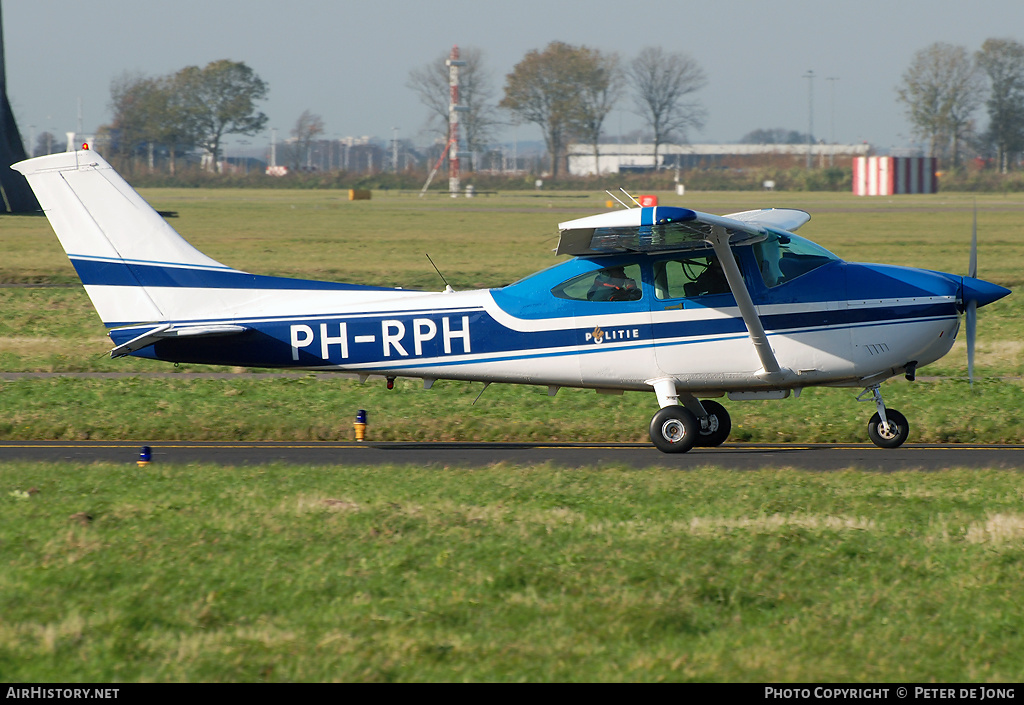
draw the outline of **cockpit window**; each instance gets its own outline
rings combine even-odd
[[[723,270],[717,258],[712,252],[669,260],[655,262],[653,267],[654,275],[655,294],[658,299],[667,299],[685,297],[690,298],[707,295],[728,293],[730,289]]]
[[[765,284],[769,287],[774,287],[794,279],[830,262],[839,260],[836,256],[816,244],[795,235],[772,232],[767,239],[753,246],[753,251]]]
[[[627,266],[610,267],[575,277],[553,288],[551,293],[558,298],[585,301],[634,301],[642,298],[641,273],[639,264],[632,264]]]

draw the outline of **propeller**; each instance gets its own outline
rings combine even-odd
[[[977,298],[971,297],[967,302],[965,315],[966,323],[966,336],[969,384],[973,388],[973,374],[977,317]],[[973,279],[977,279],[977,205],[975,199],[973,215],[971,245],[968,276]]]
[[[1008,289],[993,283],[977,279],[977,209],[975,204],[969,267],[969,273],[961,278],[960,299],[965,315],[966,337],[968,364],[968,376],[970,384],[973,388],[973,372],[975,353],[977,318],[977,309],[1002,298],[1012,292]]]

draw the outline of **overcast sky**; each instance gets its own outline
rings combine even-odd
[[[809,88],[812,84],[814,133],[821,139],[844,143],[869,142],[882,149],[911,145],[909,126],[894,91],[914,52],[938,40],[977,50],[987,37],[1008,37],[1024,42],[1024,0],[701,0],[636,1],[606,0],[288,0],[8,0],[2,3],[8,94],[24,138],[46,130],[62,135],[78,126],[79,98],[85,134],[109,120],[110,83],[126,71],[158,76],[223,58],[244,62],[269,84],[269,99],[260,107],[270,117],[267,133],[248,140],[268,143],[271,126],[284,138],[305,108],[323,117],[328,137],[372,135],[390,139],[396,126],[398,136],[421,143],[427,112],[406,84],[408,73],[456,45],[481,48],[500,98],[505,76],[527,52],[557,40],[615,52],[630,60],[646,45],[690,53],[704,68],[709,84],[697,95],[709,113],[705,129],[688,135],[691,142],[734,142],[753,129],[778,127],[806,132],[810,122]],[[610,134],[637,128],[643,124],[624,102],[605,123]],[[540,140],[538,129],[525,126],[503,132],[504,139]]]

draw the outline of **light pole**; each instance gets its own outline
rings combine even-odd
[[[809,70],[803,77],[808,79],[809,107],[808,148],[806,162],[806,166],[809,170],[812,166],[813,130],[813,84],[814,74],[813,70]]]
[[[832,150],[830,152],[830,158],[829,162],[830,166],[834,166],[834,145],[836,145],[834,131],[835,104],[834,100],[835,96],[834,92],[835,82],[839,80],[839,77],[829,77],[825,79],[829,82],[830,90],[830,141],[833,146]]]
[[[393,170],[396,174],[398,171],[398,148],[397,135],[398,127],[393,127],[392,154]]]
[[[237,141],[241,148],[241,155],[240,160],[243,166],[243,174],[247,175],[248,171],[248,157],[246,153],[250,142],[249,140],[241,139]]]

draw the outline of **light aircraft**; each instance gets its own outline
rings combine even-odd
[[[660,408],[649,425],[652,442],[665,453],[721,445],[730,434],[730,415],[716,399],[782,399],[816,385],[865,389],[857,399],[873,400],[877,410],[868,423],[868,435],[878,447],[898,448],[909,436],[906,417],[884,405],[879,384],[900,373],[913,380],[917,370],[949,352],[965,313],[971,370],[977,309],[1010,293],[1008,289],[976,278],[976,227],[968,276],[901,267],[847,262],[793,232],[811,218],[799,209],[764,209],[719,216],[678,207],[630,207],[561,223],[557,252],[571,258],[510,285],[490,290],[429,292],[254,275],[225,266],[190,246],[94,151],[85,149],[27,160],[12,166],[26,177],[113,340],[112,357],[131,355],[175,362],[353,372],[364,381],[370,376],[421,378],[427,390],[438,379],[544,385],[552,396],[562,387],[592,388],[599,392],[654,391]]]

